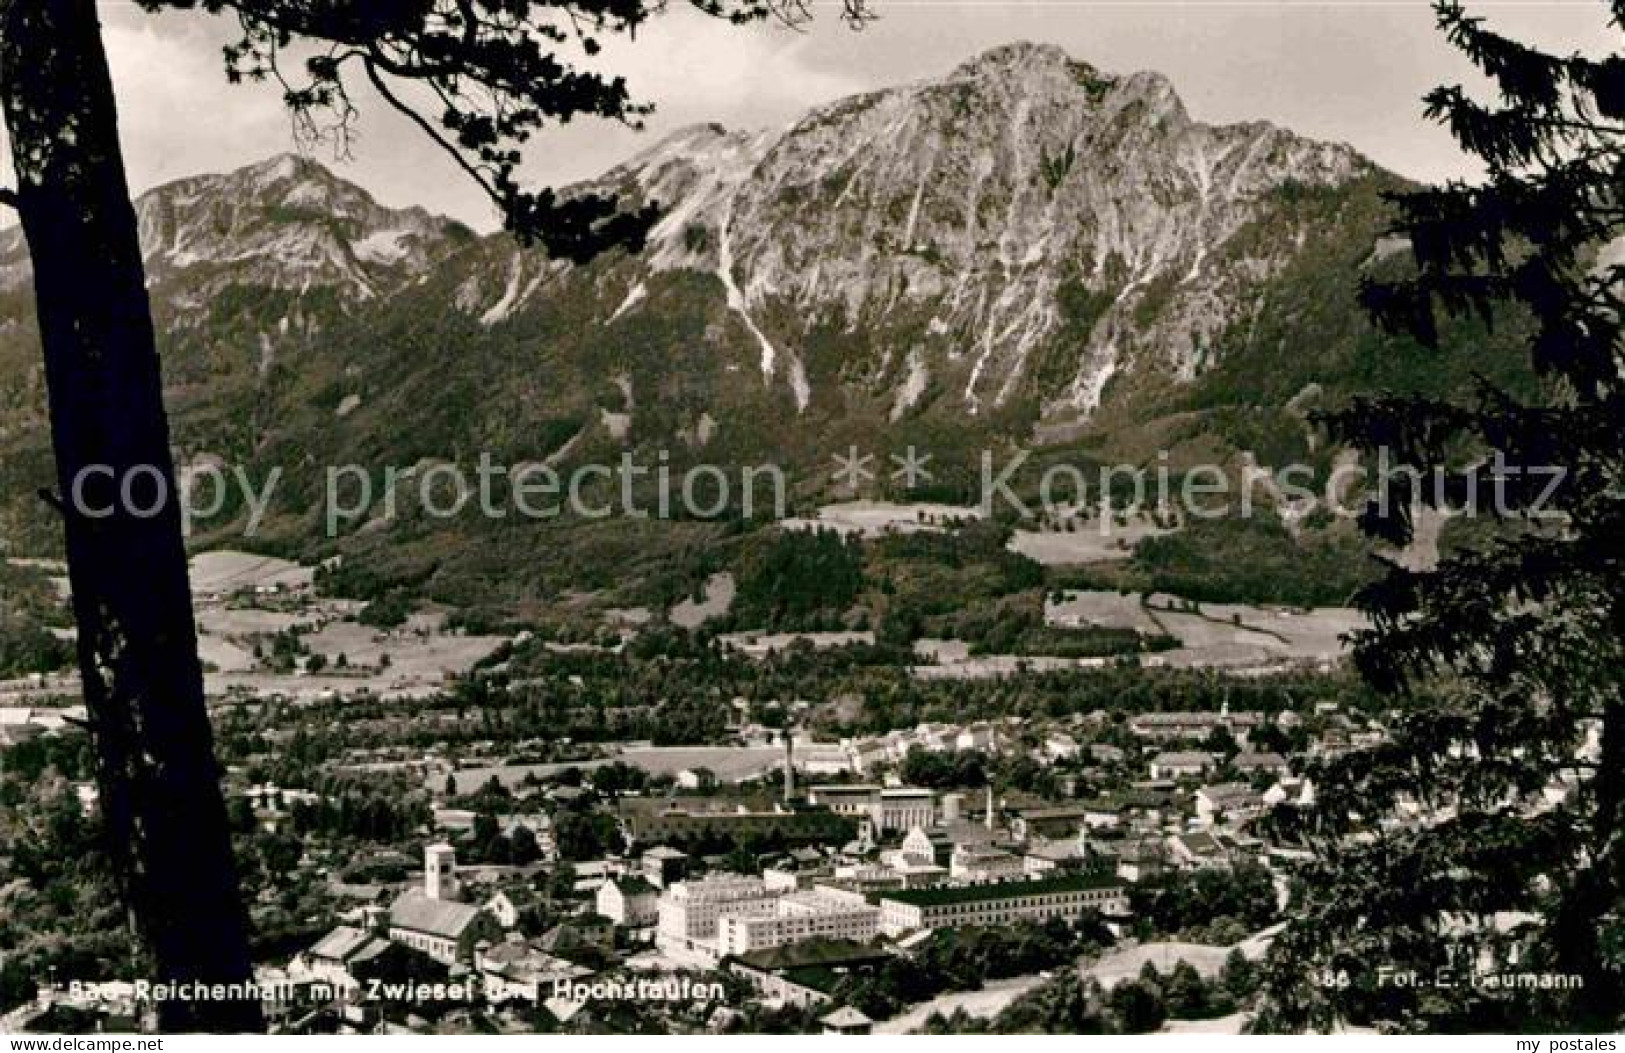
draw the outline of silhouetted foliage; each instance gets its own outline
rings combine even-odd
[[[1424,572],[1393,565],[1358,597],[1374,624],[1354,642],[1362,674],[1404,706],[1387,742],[1343,757],[1323,771],[1310,841],[1318,850],[1297,919],[1275,945],[1261,1029],[1325,1028],[1341,1019],[1412,1031],[1613,1030],[1625,1017],[1625,784],[1625,653],[1625,499],[1625,361],[1621,333],[1625,268],[1598,250],[1625,234],[1625,56],[1550,55],[1493,32],[1452,0],[1435,3],[1440,30],[1494,84],[1495,102],[1478,101],[1460,87],[1441,87],[1427,96],[1427,109],[1486,170],[1486,178],[1399,195],[1397,231],[1410,238],[1415,271],[1396,281],[1367,281],[1362,300],[1379,323],[1433,345],[1445,319],[1471,315],[1498,326],[1533,319],[1528,355],[1542,385],[1539,396],[1518,396],[1482,378],[1469,401],[1368,396],[1324,419],[1336,437],[1371,450],[1385,449],[1392,464],[1417,474],[1387,480],[1387,501],[1371,503],[1361,522],[1372,536],[1402,544],[1413,536],[1417,511],[1502,492],[1500,506],[1475,509],[1492,526]],[[1473,972],[1577,977],[1581,985],[1530,989],[1466,982]],[[1375,971],[1384,966],[1430,977],[1447,968],[1461,981],[1452,986],[1383,984]],[[1416,704],[1419,686],[1440,685],[1428,705]],[[1615,27],[1625,18],[1625,3],[1612,0]]]

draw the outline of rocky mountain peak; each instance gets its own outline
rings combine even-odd
[[[1169,78],[1154,72],[1107,74],[1051,45],[1017,41],[983,52],[939,78],[841,99],[818,108],[784,131],[750,136],[707,125],[681,130],[622,168],[622,186],[667,209],[617,317],[636,309],[647,274],[676,269],[707,271],[718,278],[731,310],[760,352],[760,370],[769,386],[788,384],[799,407],[806,408],[818,383],[802,362],[809,331],[786,330],[783,319],[828,319],[877,343],[865,380],[894,394],[893,416],[911,411],[927,389],[950,389],[973,414],[1035,391],[1055,411],[1088,412],[1099,404],[1107,381],[1137,360],[1189,377],[1201,368],[1216,337],[1240,315],[1240,290],[1269,276],[1289,258],[1289,249],[1247,257],[1230,239],[1273,212],[1272,195],[1287,186],[1334,186],[1372,168],[1344,146],[1311,142],[1263,123],[1213,127],[1192,120]],[[1063,331],[1071,345],[1059,365],[1053,345]]]
[[[905,423],[922,414],[983,421],[1042,418],[1068,427],[1150,374],[1158,385],[1197,381],[1271,305],[1272,285],[1317,251],[1343,211],[1345,187],[1377,170],[1346,145],[1314,142],[1261,122],[1216,127],[1191,119],[1166,76],[1106,73],[1050,45],[1017,42],[984,52],[936,78],[833,100],[785,128],[748,133],[709,123],[682,128],[577,189],[615,192],[629,205],[657,202],[664,213],[642,254],[612,253],[582,268],[550,260],[498,233],[482,240],[420,209],[392,209],[313,159],[284,153],[230,173],[179,180],[142,195],[138,208],[154,303],[171,341],[186,337],[168,369],[201,385],[229,361],[248,387],[352,314],[414,336],[428,318],[459,346],[533,347],[555,366],[601,385],[608,362],[638,379],[640,421],[662,401],[696,444],[726,420],[779,419],[778,411],[836,419],[856,408],[870,420]],[[17,236],[0,235],[0,290],[26,280],[26,252]],[[347,352],[333,407],[360,396],[365,370]],[[624,438],[630,395],[613,406],[615,442]],[[396,374],[394,360],[378,354],[374,372]],[[681,399],[641,395],[682,385]],[[531,392],[532,379],[515,378],[514,392]],[[470,372],[470,391],[490,379]],[[509,369],[511,354],[486,364]]]
[[[314,288],[334,288],[363,300],[394,290],[405,275],[445,256],[452,225],[420,208],[393,209],[379,204],[371,194],[313,159],[287,152],[227,173],[186,178],[162,185],[138,197],[136,206],[147,266],[157,286],[181,272],[232,268],[231,281],[300,292]]]
[[[976,79],[991,77],[1009,78],[1026,76],[1045,71],[1070,71],[1077,67],[1088,69],[1086,65],[1075,60],[1063,49],[1055,45],[1028,41],[1015,41],[991,48],[961,63],[947,78],[951,80]]]

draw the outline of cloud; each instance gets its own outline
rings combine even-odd
[[[139,20],[110,18],[103,32],[119,104],[121,138],[132,185],[141,188],[201,172],[216,171],[251,162],[292,145],[291,127],[275,90],[265,85],[228,85],[220,48],[227,38],[223,23],[199,18],[143,15]]]
[[[600,120],[582,120],[544,131],[529,144],[526,177],[539,184],[558,184],[593,177],[679,127],[706,120],[748,129],[789,123],[809,108],[870,86],[862,76],[819,68],[810,61],[815,37],[772,24],[737,27],[680,7],[654,19],[633,38],[605,37],[603,53],[580,67],[625,76],[634,99],[656,106],[643,131]],[[121,130],[130,182],[138,190],[197,173],[230,170],[295,146],[291,126],[273,84],[230,85],[225,79],[221,48],[234,38],[230,21],[195,13],[146,14],[125,4],[103,4],[105,39],[120,105]],[[391,205],[420,204],[487,229],[495,223],[490,204],[448,157],[362,84],[353,92],[361,112],[350,158],[335,167]]]

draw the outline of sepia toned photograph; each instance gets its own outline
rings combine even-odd
[[[849,1036],[1065,1036],[1184,1049],[1288,1034],[1303,1042],[1478,1036],[1507,1053],[1609,1053],[1625,1030],[1625,0],[0,0],[0,1053],[146,1053],[234,1041],[598,1043],[623,1035],[837,1043]]]

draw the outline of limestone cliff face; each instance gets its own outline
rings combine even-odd
[[[1204,366],[1215,334],[1253,309],[1252,291],[1291,257],[1279,237],[1266,252],[1236,237],[1273,216],[1281,194],[1303,186],[1335,187],[1373,169],[1347,146],[1313,142],[1263,123],[1215,127],[1192,121],[1167,79],[1150,72],[1117,77],[1094,70],[1053,47],[1016,43],[985,53],[940,79],[846,99],[815,111],[781,134],[744,135],[708,125],[684,130],[601,180],[669,208],[649,254],[630,266],[652,271],[686,267],[714,273],[760,346],[760,368],[769,382],[789,384],[803,407],[812,393],[799,350],[811,327],[831,322],[866,337],[868,360],[846,363],[845,379],[890,391],[897,415],[911,410],[933,385],[974,413],[1026,389],[1052,411],[1094,409],[1107,380],[1120,370],[1155,362],[1187,378]]]
[[[1086,420],[1149,378],[1164,391],[1210,374],[1256,330],[1278,355],[1358,314],[1351,302],[1328,306],[1307,291],[1350,281],[1323,260],[1373,255],[1377,186],[1389,177],[1344,145],[1313,142],[1262,122],[1219,127],[1194,122],[1164,76],[1098,71],[1053,47],[1016,43],[978,55],[942,77],[835,101],[785,128],[747,133],[707,124],[684,129],[578,189],[608,190],[665,210],[646,251],[572,267],[417,209],[390,209],[314,161],[283,155],[229,174],[191,177],[148,192],[137,203],[178,443],[186,456],[200,451],[304,460],[353,452],[416,458],[487,443],[519,449],[657,443],[743,456],[819,457],[834,435],[946,425],[1013,430]],[[16,229],[0,232],[0,458],[44,479],[43,396],[26,250]]]

